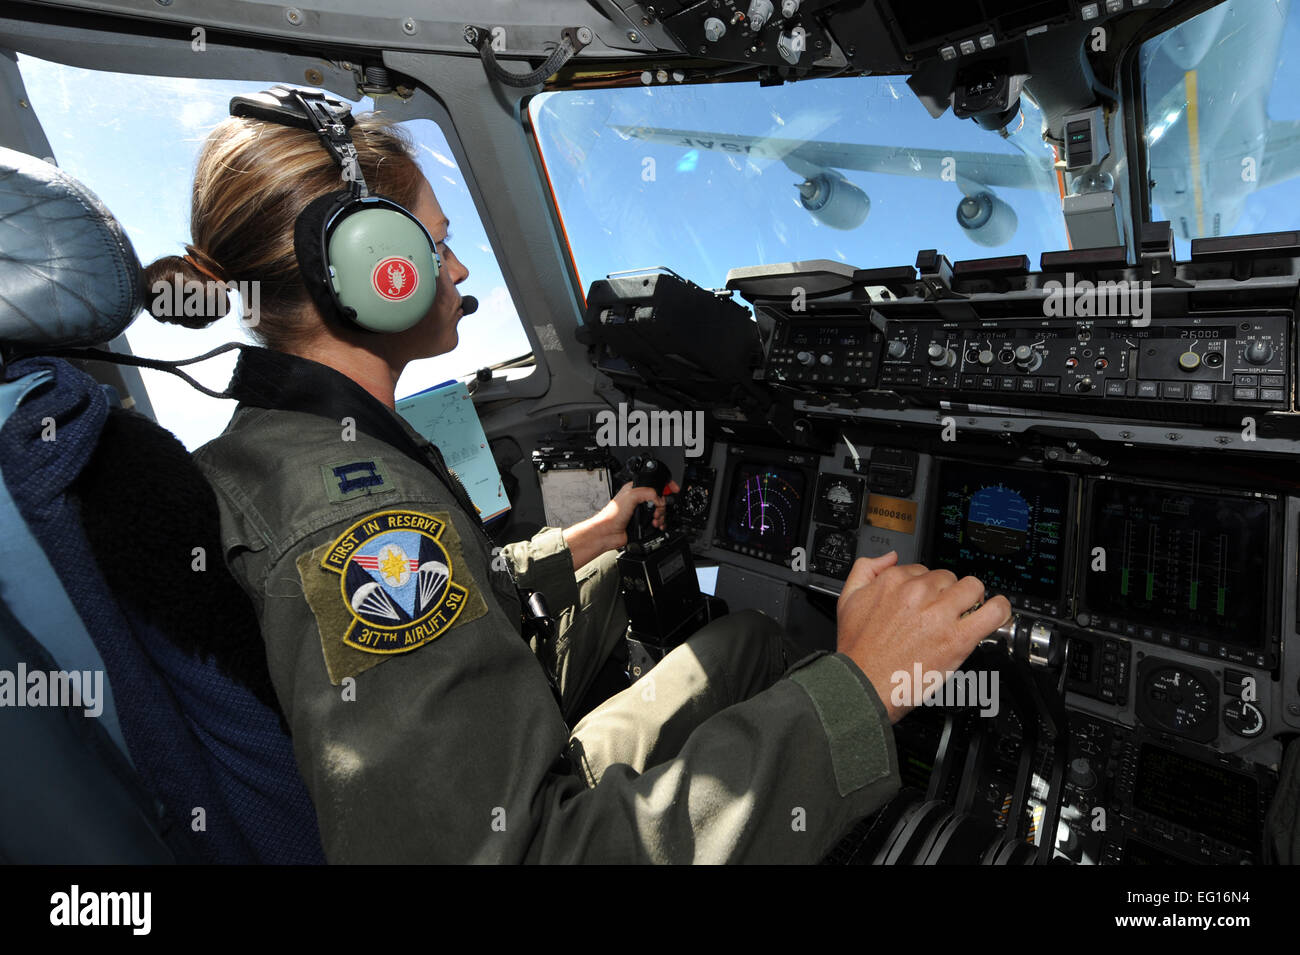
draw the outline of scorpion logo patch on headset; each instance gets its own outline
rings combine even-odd
[[[372,272],[371,281],[376,293],[383,299],[396,302],[404,300],[414,293],[419,285],[419,274],[413,263],[403,257],[391,256],[380,261]]]

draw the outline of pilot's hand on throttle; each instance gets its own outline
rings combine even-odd
[[[912,688],[914,665],[919,662],[923,673],[934,670],[945,674],[959,667],[981,640],[1011,619],[1011,605],[1004,596],[995,596],[968,614],[984,600],[985,587],[975,576],[958,579],[948,570],[930,570],[920,564],[898,565],[895,551],[878,558],[859,558],[852,568],[837,604],[838,650],[858,663],[877,692],[893,724],[919,701],[920,687]],[[901,706],[893,702],[896,674],[905,674],[909,691]]]

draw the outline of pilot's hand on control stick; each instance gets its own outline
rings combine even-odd
[[[624,485],[606,507],[595,516],[594,520],[603,522],[610,538],[619,542],[612,545],[616,548],[624,546],[627,542],[626,529],[637,507],[646,502],[655,502],[653,525],[660,530],[664,529],[666,517],[666,501],[653,488],[635,487],[629,482]],[[665,491],[665,496],[676,493],[680,490],[675,482],[670,482]]]
[[[947,570],[930,570],[919,564],[898,566],[895,551],[878,558],[859,558],[853,566],[837,603],[838,650],[862,667],[894,723],[919,701],[920,687],[910,688],[915,663],[920,662],[922,673],[933,670],[947,674],[961,665],[981,640],[1012,619],[1011,603],[999,594],[968,613],[984,599],[985,587],[975,576],[959,579]],[[897,672],[906,674],[910,686],[904,706],[891,702]]]
[[[655,502],[654,527],[664,529],[666,514],[665,500],[651,487],[635,487],[630,482],[625,484],[604,508],[591,518],[564,530],[564,536],[572,554],[575,569],[579,569],[586,563],[609,550],[621,548],[628,543],[627,527],[637,507],[646,502]],[[665,495],[677,493],[680,489],[675,482],[670,482],[665,491]]]

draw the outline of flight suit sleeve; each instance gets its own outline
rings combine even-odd
[[[580,599],[572,557],[561,528],[548,526],[530,540],[503,546],[502,553],[511,565],[517,584],[521,589],[538,591],[545,595],[553,613],[558,613],[561,608],[576,606]]]
[[[640,773],[615,765],[592,788],[558,761],[569,735],[537,660],[484,587],[489,558],[463,514],[422,501],[387,504],[382,514],[413,515],[443,522],[450,584],[463,589],[457,616],[435,636],[402,653],[371,645],[357,627],[380,614],[402,612],[377,598],[374,586],[330,569],[366,532],[370,514],[312,532],[273,559],[257,587],[270,672],[291,730],[298,763],[316,808],[326,857],[332,862],[817,862],[856,821],[882,804],[897,788],[897,765],[885,709],[858,669],[836,655],[808,661],[767,690],[700,723],[675,758]],[[407,538],[392,537],[393,550],[365,543],[365,556],[389,579],[417,589],[392,588],[392,601],[415,600],[417,618],[426,582],[406,579],[439,562],[410,556]],[[237,554],[230,562],[238,577],[254,566]]]

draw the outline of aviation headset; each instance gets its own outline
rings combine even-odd
[[[318,92],[277,85],[264,92],[232,97],[229,109],[231,116],[247,117],[315,132],[338,166],[349,187],[314,200],[297,217],[294,233],[294,249],[307,290],[322,312],[372,332],[400,332],[415,326],[433,305],[442,262],[431,235],[415,215],[394,200],[369,193],[349,130],[355,122],[348,104]],[[465,298],[465,314],[471,313],[470,297]]]

